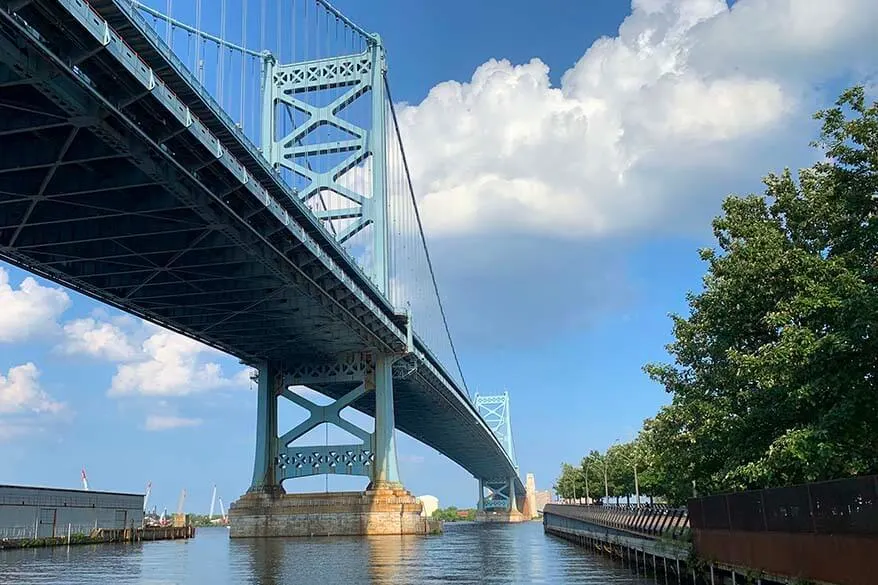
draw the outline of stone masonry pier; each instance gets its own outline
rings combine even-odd
[[[385,535],[426,534],[441,531],[440,524],[435,521],[421,516],[422,505],[406,489],[376,489],[363,492],[284,494],[248,493],[232,504],[229,512],[230,520],[230,538],[259,537],[302,537],[344,535]]]

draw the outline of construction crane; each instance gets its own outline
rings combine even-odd
[[[148,508],[148,503],[151,492],[151,481],[148,481],[145,492],[143,506],[144,512],[147,512]]]
[[[82,467],[81,474],[81,479],[84,491],[89,491],[88,481],[87,478],[86,471],[84,467]]]
[[[215,504],[216,499],[217,489],[216,485],[214,484],[213,488],[211,501],[209,515],[209,520],[213,519]]]
[[[221,496],[219,499],[219,503],[221,515],[221,521],[224,525],[228,523],[228,520],[223,504]]]

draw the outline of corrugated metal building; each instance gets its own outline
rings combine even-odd
[[[143,521],[143,494],[134,494],[19,486],[0,485],[0,539],[38,538],[58,536],[66,536],[67,532],[88,534],[95,528],[116,529],[141,526]]]

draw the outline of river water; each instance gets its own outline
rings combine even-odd
[[[489,525],[447,522],[444,535],[425,537],[399,537],[230,540],[225,528],[199,528],[195,539],[131,544],[84,545],[0,552],[0,585],[102,585],[125,584],[150,585],[192,584],[219,585],[328,585],[452,583],[456,585],[491,583],[496,584],[532,584],[645,585],[654,581],[636,577],[616,562],[591,554],[565,541],[544,534],[541,523],[534,522],[515,525]]]

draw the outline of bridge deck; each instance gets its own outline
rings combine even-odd
[[[322,360],[346,352],[371,348],[396,353],[405,351],[405,323],[303,206],[198,91],[186,87],[184,73],[159,57],[161,53],[131,24],[113,1],[94,2],[101,14],[109,16],[130,34],[138,52],[109,31],[106,47],[65,8],[89,10],[80,0],[37,0],[14,16],[2,9],[6,1],[0,0],[0,196],[0,256],[20,267],[203,342],[250,363],[266,358],[290,362]],[[414,376],[396,382],[396,426],[454,460],[480,477],[507,477],[515,471],[496,439],[433,357],[419,343]],[[332,397],[343,394],[345,384],[320,388]],[[352,406],[371,415],[374,407],[369,398]],[[42,36],[37,40],[18,16]],[[143,49],[148,63],[136,56]]]

